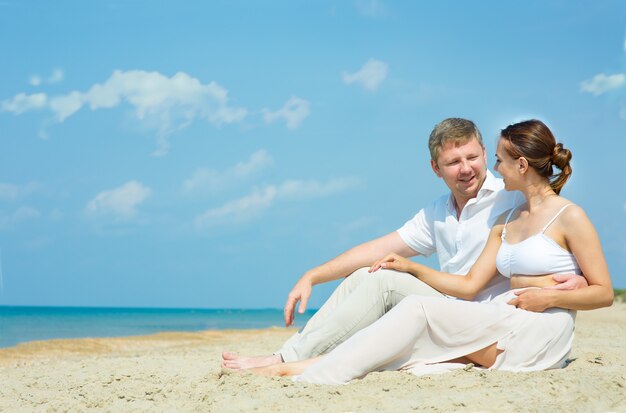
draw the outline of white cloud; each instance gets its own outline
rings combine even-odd
[[[270,154],[264,150],[258,150],[249,157],[251,158],[247,161],[237,163],[232,169],[232,174],[237,177],[246,177],[255,173],[269,166],[273,165],[274,161]]]
[[[350,85],[354,83],[358,84],[370,91],[375,91],[386,78],[388,73],[388,64],[384,62],[373,59],[369,59],[361,68],[361,69],[354,73],[343,72],[342,77],[345,84]]]
[[[16,185],[4,183],[0,183],[0,199],[8,200],[12,200],[16,198],[18,195],[19,191],[19,187]]]
[[[251,219],[270,207],[277,201],[299,201],[325,197],[351,189],[358,185],[359,181],[354,178],[343,178],[339,179],[332,179],[325,183],[321,183],[315,180],[304,181],[294,180],[288,180],[279,185],[269,185],[260,190],[255,188],[249,195],[227,203],[220,207],[210,209],[197,216],[194,223],[196,229],[200,230],[211,226],[242,222]]]
[[[123,219],[129,219],[134,217],[137,213],[136,208],[152,193],[151,189],[143,185],[139,182],[132,180],[119,187],[109,190],[102,191],[89,201],[86,207],[86,211],[91,215],[113,215]]]
[[[357,11],[362,15],[369,17],[382,17],[388,15],[388,7],[380,0],[357,0],[356,5]]]
[[[303,181],[297,180],[289,180],[281,184],[279,188],[279,194],[280,198],[288,200],[299,200],[324,197],[356,187],[360,182],[354,178],[340,178],[338,179],[332,179],[324,183],[314,180]]]
[[[617,89],[623,86],[626,80],[626,76],[622,73],[611,75],[606,75],[602,73],[595,76],[590,80],[583,81],[581,84],[581,91],[587,92],[597,96],[607,92],[611,90]]]
[[[164,155],[169,151],[168,135],[186,127],[196,119],[204,119],[216,126],[242,121],[247,113],[246,109],[228,106],[228,91],[215,82],[204,84],[185,73],[180,72],[169,78],[157,72],[133,71],[116,71],[104,84],[95,84],[83,97],[92,110],[115,107],[124,101],[133,106],[136,118],[157,129],[157,149],[154,155]]]
[[[41,213],[35,208],[28,206],[20,207],[12,213],[7,214],[0,212],[0,229],[5,229],[16,225],[20,223],[25,221],[37,219],[41,217]]]
[[[76,112],[81,109],[84,103],[84,97],[80,92],[74,91],[66,95],[55,97],[50,100],[49,106],[52,111],[56,114],[56,119],[58,122],[62,122],[68,117],[72,115]]]
[[[33,86],[38,86],[42,83],[42,79],[38,76],[36,75],[32,75],[29,80],[29,84]]]
[[[48,77],[47,82],[50,83],[57,83],[63,80],[64,78],[64,74],[63,70],[57,68],[53,70],[52,74]]]
[[[4,200],[11,201],[27,195],[35,191],[39,186],[39,184],[35,182],[30,182],[23,185],[19,185],[6,183],[0,183],[0,200]]]
[[[251,194],[236,200],[227,203],[220,207],[208,210],[195,218],[195,229],[201,229],[228,222],[238,222],[245,221],[255,216],[270,206],[273,202],[277,194],[277,190],[275,186],[269,186],[261,190],[254,190]]]
[[[228,107],[228,91],[215,82],[204,84],[185,73],[180,72],[169,78],[157,72],[136,71],[116,71],[105,83],[94,85],[85,95],[85,101],[89,103],[91,109],[108,108],[116,106],[122,101],[126,101],[134,107],[137,118],[142,119],[154,115],[169,122],[173,122],[175,117],[180,117],[186,120],[190,120],[197,117],[206,119],[213,124],[218,125],[240,121],[246,114],[246,109]],[[169,128],[173,125],[167,124],[162,127]]]
[[[183,190],[187,192],[204,191],[217,191],[228,187],[253,175],[274,164],[273,158],[266,150],[259,150],[253,153],[247,161],[240,162],[233,166],[222,172],[207,168],[200,168],[195,171],[192,177],[183,182]]]
[[[41,214],[38,210],[32,207],[27,206],[23,206],[18,208],[13,215],[14,219],[18,222],[33,219],[40,218]]]
[[[181,71],[170,78],[158,72],[150,72],[138,70],[130,71],[121,71],[117,70],[103,83],[93,85],[87,92],[73,91],[68,94],[54,97],[48,100],[46,95],[42,93],[33,95],[20,94],[11,99],[3,101],[0,109],[17,114],[30,110],[48,107],[55,115],[57,121],[62,122],[87,105],[92,110],[113,108],[123,103],[129,103],[133,108],[135,117],[149,127],[157,130],[157,145],[156,155],[164,155],[169,150],[168,136],[175,131],[185,128],[196,119],[203,119],[216,126],[239,122],[243,120],[247,113],[247,109],[229,106],[228,91],[215,82],[205,84]],[[62,72],[56,72],[49,78],[53,80],[62,78]]]
[[[64,71],[58,68],[54,69],[49,77],[45,79],[45,82],[51,84],[58,83],[64,79]],[[33,86],[40,86],[44,81],[41,76],[37,75],[32,75],[29,80],[29,84]]]
[[[0,102],[0,110],[18,115],[28,111],[40,109],[44,108],[47,103],[47,95],[43,93],[29,94],[21,93],[12,98]]]
[[[263,115],[266,123],[272,123],[278,120],[283,120],[286,122],[287,128],[292,130],[298,128],[304,119],[310,115],[310,106],[309,101],[293,96],[283,105],[281,109],[273,112],[267,109],[263,109]]]
[[[626,120],[626,107],[622,107],[619,112],[619,115],[621,119]]]

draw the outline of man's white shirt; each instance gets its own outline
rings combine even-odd
[[[486,243],[492,226],[502,214],[526,201],[518,191],[506,191],[502,180],[497,178],[487,169],[486,178],[476,197],[469,200],[458,218],[452,193],[441,197],[427,207],[421,210],[410,220],[405,223],[397,232],[406,244],[417,253],[427,256],[437,252],[441,271],[454,274],[465,275],[478,258]],[[509,279],[498,274],[476,297],[476,301],[488,300],[509,289]]]

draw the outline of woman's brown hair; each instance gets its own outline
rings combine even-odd
[[[508,143],[505,147],[508,153],[515,158],[524,157],[533,168],[543,177],[548,179],[553,190],[558,194],[573,172],[570,163],[572,155],[570,150],[563,147],[562,143],[558,143],[550,130],[543,122],[533,119],[510,125],[501,131],[501,135]],[[562,171],[558,174],[554,173],[553,165]]]

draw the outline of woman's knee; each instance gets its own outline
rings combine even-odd
[[[422,304],[423,298],[422,296],[412,294],[405,297],[398,305],[415,308],[422,308]]]
[[[424,318],[424,310],[422,297],[417,295],[409,295],[400,301],[390,312],[392,312],[410,325],[412,325],[416,327],[418,322]]]

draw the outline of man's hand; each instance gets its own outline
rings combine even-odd
[[[514,293],[517,297],[507,303],[507,304],[516,306],[518,308],[535,312],[542,312],[549,308],[553,307],[552,300],[555,292],[544,289],[534,288],[530,288],[518,291],[514,291]]]
[[[391,253],[378,260],[370,267],[369,272],[375,272],[382,268],[386,269],[390,269],[402,272],[409,272],[411,265],[411,261],[395,253]]]
[[[300,304],[298,309],[298,313],[303,314],[306,309],[307,303],[312,291],[313,284],[311,282],[306,276],[303,276],[296,284],[288,295],[288,297],[284,309],[284,318],[286,327],[293,326],[295,307],[299,300]]]
[[[585,277],[574,274],[552,274],[552,279],[558,283],[560,283],[556,285],[543,288],[545,289],[560,290],[574,290],[580,288],[587,287],[588,283]]]

